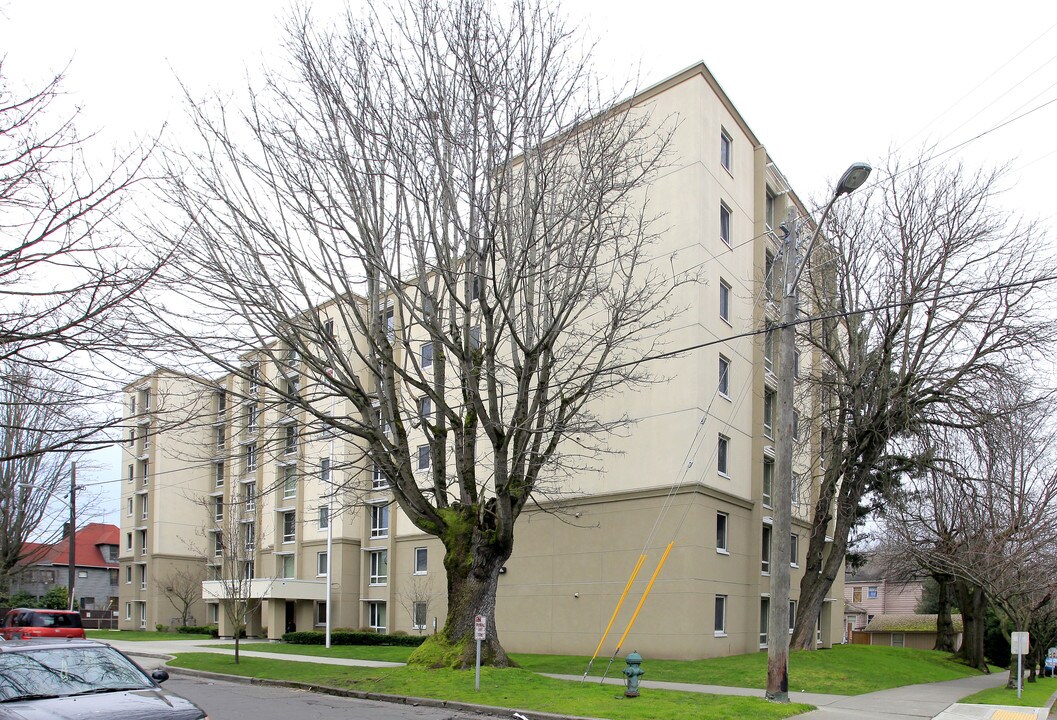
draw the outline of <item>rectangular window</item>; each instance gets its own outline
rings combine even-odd
[[[218,557],[222,556],[223,552],[223,538],[221,532],[213,532],[214,544],[214,556]]]
[[[774,289],[775,285],[775,256],[769,249],[765,253],[765,275],[764,282],[765,296],[768,301],[773,301],[775,297]]]
[[[139,605],[140,609],[140,626],[145,628],[146,624],[146,603],[140,601]]]
[[[765,458],[763,465],[763,477],[762,500],[764,506],[770,508],[772,505],[772,498],[774,474],[775,467],[773,458]]]
[[[131,551],[133,548],[133,540],[132,533],[130,532],[126,534],[126,550]]]
[[[716,524],[717,528],[716,533],[716,551],[728,555],[728,530],[729,514],[722,512],[717,512]]]
[[[254,443],[249,443],[244,450],[244,468],[246,473],[256,472],[257,467],[257,445]]]
[[[321,531],[329,528],[329,508],[325,505],[318,508],[318,526]]]
[[[299,397],[300,387],[299,389],[300,381],[297,379],[289,379],[286,383],[286,393],[287,397],[286,402],[286,406],[288,409],[296,407]]]
[[[214,499],[214,519],[217,521],[221,521],[223,519],[223,515],[224,501],[222,496],[215,496]]]
[[[870,599],[878,599],[878,590],[877,586],[869,586],[867,590],[867,597]]]
[[[727,246],[731,245],[731,212],[725,203],[720,203],[720,217],[719,230],[720,238]]]
[[[418,404],[418,410],[419,418],[423,421],[428,422],[432,415],[432,403],[430,397],[420,397]]]
[[[125,607],[125,620],[131,620],[132,616],[132,602],[126,602]]]
[[[791,534],[790,539],[790,563],[792,567],[799,567],[799,539],[797,534]]]
[[[322,458],[320,461],[320,477],[322,484],[329,485],[331,481],[331,462],[330,458]]]
[[[768,187],[765,192],[765,225],[768,230],[772,230],[776,227],[775,223],[776,203],[776,198],[773,192]]]
[[[223,421],[223,416],[226,410],[226,394],[222,391],[215,394],[215,404],[217,415],[217,421]]]
[[[796,616],[796,608],[797,604],[795,600],[789,600],[789,629],[790,635],[793,631],[795,626]]]
[[[219,621],[219,603],[212,603],[207,605],[207,612],[210,624],[217,624]]]
[[[254,435],[258,433],[259,429],[259,408],[256,403],[254,403],[246,406],[244,421],[246,430],[249,435]]]
[[[130,464],[127,467],[127,481],[131,484],[134,480],[134,465]]]
[[[730,360],[720,354],[718,369],[718,390],[721,395],[725,397],[729,397],[730,377]]]
[[[730,312],[731,290],[731,286],[721,279],[719,287],[719,317],[725,322],[730,323]]]
[[[326,576],[328,568],[328,552],[317,552],[317,576]]]
[[[792,505],[800,505],[800,496],[802,481],[802,473],[793,473],[791,480],[791,501]]]
[[[215,486],[222,487],[224,483],[225,479],[225,471],[223,462],[216,462],[215,465]]]
[[[419,445],[417,450],[418,468],[420,470],[425,470],[430,468],[430,445]]]
[[[316,602],[316,625],[321,625],[325,626],[327,621],[327,602]]]
[[[134,448],[135,444],[136,436],[136,430],[132,428],[129,432],[129,438],[128,443],[130,448]]]
[[[386,630],[386,604],[383,602],[368,602],[368,626],[377,633],[385,634]]]
[[[296,538],[296,519],[295,512],[290,511],[282,513],[282,543],[289,543],[295,542]]]
[[[256,523],[251,521],[243,523],[243,532],[244,548],[249,551],[255,550],[256,544]]]
[[[388,488],[389,484],[380,464],[374,462],[372,473],[372,489],[378,490]]]
[[[853,587],[853,602],[858,603],[862,602],[862,587]]]
[[[259,392],[260,378],[260,370],[259,365],[254,364],[247,368],[247,390],[249,395],[255,395]]]
[[[433,362],[433,342],[422,343],[421,350],[421,356],[420,364],[422,368],[427,368],[432,366]]]
[[[720,141],[720,160],[721,164],[728,172],[732,172],[732,139],[726,131],[722,129]]]
[[[800,416],[798,411],[794,410],[793,412],[792,425],[792,435],[794,440],[799,440],[799,422]]]
[[[252,580],[255,576],[255,565],[253,560],[250,560],[242,562],[242,577],[246,580]]]
[[[285,427],[285,439],[284,450],[286,454],[292,454],[297,452],[298,448],[298,430],[296,424],[290,424]]]
[[[764,393],[763,422],[763,432],[765,437],[770,438],[774,438],[773,430],[776,411],[776,392],[766,387]]]
[[[427,621],[428,605],[426,602],[417,601],[413,603],[412,613],[413,617],[413,629],[422,630],[426,628]]]
[[[766,321],[764,337],[764,368],[769,373],[774,373],[774,352],[775,340],[774,336],[775,332],[770,321]]]
[[[297,478],[296,467],[292,465],[287,465],[282,468],[283,478],[283,500],[296,498],[297,494]]]
[[[715,595],[715,602],[714,634],[717,636],[726,636],[726,603],[727,597],[723,595]]]
[[[387,550],[376,550],[369,552],[369,572],[370,570],[369,583],[372,585],[386,585],[388,578],[388,554]]]
[[[140,551],[140,555],[147,555],[147,530],[139,530]]]
[[[243,499],[246,513],[255,511],[256,503],[256,482],[248,482],[243,485]]]
[[[333,319],[326,319],[323,324],[323,332],[326,338],[333,338],[335,333],[335,323]]]
[[[428,565],[428,551],[426,547],[416,547],[414,550],[414,574],[426,574]]]
[[[145,460],[142,463],[142,485],[148,485],[149,477],[149,461]]]
[[[372,505],[370,508],[370,538],[377,538],[388,537],[389,533],[389,509],[387,505]]]
[[[764,525],[762,531],[761,569],[761,573],[769,574],[770,568],[771,546],[771,527]]]
[[[390,306],[380,313],[380,321],[387,337],[390,341],[395,337],[395,327],[394,308]]]
[[[766,648],[768,644],[769,610],[769,597],[761,597],[760,608],[759,637],[759,644],[761,648]]]
[[[718,436],[717,451],[717,468],[719,475],[728,476],[728,458],[729,438],[721,434]]]
[[[280,555],[280,573],[282,578],[287,579],[296,577],[295,562],[295,556],[292,554]]]
[[[129,497],[127,500],[127,509],[126,513],[130,518],[133,514],[133,498]]]
[[[226,435],[224,427],[217,427],[216,430],[216,445],[217,449],[224,449],[226,445]]]
[[[125,580],[126,584],[132,584],[132,565],[125,565]]]
[[[793,377],[799,379],[801,376],[801,352],[795,348],[793,353],[794,357],[794,370]]]
[[[905,647],[905,634],[900,632],[900,633],[893,632],[891,635],[891,647]]]

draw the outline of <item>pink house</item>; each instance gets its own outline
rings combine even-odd
[[[870,562],[853,574],[846,574],[844,591],[845,609],[845,642],[851,642],[853,631],[862,631],[875,616],[895,614],[903,615],[915,613],[922,594],[922,579],[889,578],[879,564]]]

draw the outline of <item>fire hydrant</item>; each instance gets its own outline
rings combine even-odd
[[[626,683],[625,697],[632,698],[639,696],[638,686],[640,681],[639,679],[646,671],[641,668],[642,656],[634,651],[626,657],[627,666],[623,670],[623,674],[627,678]]]

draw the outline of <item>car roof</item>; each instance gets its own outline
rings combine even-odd
[[[50,609],[28,608],[13,608],[8,612],[30,612],[50,614],[79,614],[79,612],[70,610],[60,609]]]
[[[0,652],[14,652],[37,649],[49,649],[79,647],[111,647],[105,643],[94,640],[79,638],[36,638],[32,639],[10,640],[0,640]]]

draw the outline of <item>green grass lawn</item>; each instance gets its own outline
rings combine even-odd
[[[407,668],[366,668],[288,662],[281,659],[243,657],[237,666],[231,656],[200,653],[181,653],[169,666],[262,678],[289,680],[361,691],[463,701],[521,710],[624,720],[713,720],[738,720],[748,717],[763,720],[783,718],[809,711],[810,706],[802,704],[777,705],[755,698],[647,690],[637,700],[624,699],[620,687],[552,680],[522,669],[504,669],[481,668],[481,692],[474,692],[474,671],[426,670]]]
[[[1034,683],[1024,682],[1022,688],[1022,697],[1018,700],[1016,689],[1007,689],[1003,687],[987,689],[962,699],[961,703],[992,705],[1002,705],[1036,707],[1044,707],[1053,693],[1057,691],[1057,679],[1051,678],[1038,678]]]
[[[157,641],[180,640],[211,639],[209,634],[190,634],[170,632],[143,631],[93,630],[87,630],[86,634],[88,638],[106,641],[110,640],[129,641]]]
[[[415,648],[399,646],[332,645],[329,650],[325,646],[276,643],[243,643],[241,649],[267,653],[303,655],[317,657],[324,657],[395,662],[407,662],[408,657]],[[214,648],[232,649],[233,645],[230,643],[206,646]]]
[[[953,659],[950,654],[932,651],[861,645],[839,645],[829,650],[795,651],[790,656],[790,690],[833,694],[854,695],[906,685],[955,679],[979,673]],[[767,654],[759,653],[691,661],[644,659],[645,680],[684,682],[715,685],[766,688]],[[573,656],[513,654],[513,658],[524,668],[535,672],[582,675],[590,658]],[[609,661],[608,657],[595,659],[590,676],[600,677]],[[608,674],[619,678],[625,662],[618,657]]]

